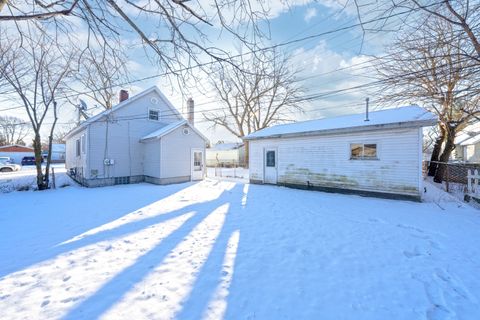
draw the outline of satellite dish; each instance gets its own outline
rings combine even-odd
[[[80,103],[80,109],[83,110],[87,110],[87,104],[81,99],[79,99]]]

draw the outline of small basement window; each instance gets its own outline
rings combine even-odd
[[[129,184],[130,182],[130,177],[126,176],[128,177],[115,177],[114,179],[114,183],[115,185],[124,184]]]
[[[160,111],[155,109],[149,109],[149,120],[158,121],[160,120]]]
[[[378,159],[377,156],[377,144],[363,144],[353,143],[355,144],[350,144],[350,159],[357,160],[374,160]]]

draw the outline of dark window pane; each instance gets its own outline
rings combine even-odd
[[[275,167],[275,151],[267,151],[266,154],[266,166],[269,167]]]
[[[365,144],[364,147],[364,152],[363,156],[366,158],[376,158],[377,156],[377,145],[375,144]]]
[[[363,145],[361,144],[351,144],[351,158],[361,158],[363,154]]]
[[[159,120],[159,112],[156,110],[149,110],[149,119],[152,120]]]

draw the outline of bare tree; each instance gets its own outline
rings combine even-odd
[[[49,185],[49,174],[51,155],[51,146],[55,127],[57,120],[57,113],[58,109],[56,97],[61,95],[72,72],[73,60],[77,50],[66,51],[69,48],[60,48],[57,43],[51,41],[43,34],[29,31],[24,34],[22,39],[9,38],[4,32],[0,36],[0,86],[8,87],[13,92],[9,97],[17,103],[21,102],[28,116],[34,135],[33,144],[37,174],[37,185],[39,190],[47,189]],[[45,172],[43,172],[41,164],[42,156],[42,146],[41,133],[46,126],[49,133],[49,147]],[[52,122],[49,129],[46,120],[48,119]]]
[[[392,43],[388,54],[382,63],[377,64],[381,79],[385,85],[382,89],[383,98],[390,102],[407,102],[414,101],[422,104],[428,109],[436,113],[439,118],[439,135],[433,148],[429,175],[435,175],[435,182],[441,182],[445,165],[440,164],[437,170],[437,162],[447,162],[454,147],[454,140],[457,132],[467,125],[469,121],[480,113],[480,100],[478,80],[479,69],[472,59],[465,57],[464,52],[468,52],[466,48],[471,48],[468,38],[458,33],[451,24],[435,16],[425,22],[406,30]]]
[[[290,66],[287,58],[271,50],[255,56],[250,59],[239,58],[234,67],[228,64],[212,70],[211,85],[219,99],[222,107],[217,111],[203,113],[204,118],[215,126],[221,126],[237,137],[241,138],[251,133],[278,123],[292,120],[292,112],[302,112],[299,101],[302,90],[296,78],[297,71]],[[248,159],[248,148],[246,151]]]
[[[121,45],[117,44],[111,51],[108,46],[104,45],[98,48],[87,48],[83,53],[79,62],[79,71],[75,77],[78,81],[72,89],[77,92],[79,97],[84,95],[90,98],[96,102],[102,107],[106,109],[111,109],[116,100],[117,94],[117,87],[125,84],[129,82],[127,67],[127,58],[123,50],[120,49]],[[79,83],[83,89],[77,90]]]
[[[0,143],[0,145],[10,145],[14,144],[25,145],[25,139],[30,133],[31,128],[29,123],[22,119],[16,117],[10,116],[0,116],[0,135],[3,139]]]
[[[169,74],[179,76],[188,74],[195,77],[195,72],[189,72],[192,66],[201,66],[208,58],[223,62],[229,57],[229,53],[211,44],[216,36],[222,31],[222,38],[232,38],[251,48],[258,44],[258,39],[268,35],[268,31],[257,26],[257,21],[269,16],[269,9],[264,1],[241,0],[237,1],[217,0],[210,2],[195,1],[191,3],[184,0],[147,0],[143,1],[127,0],[27,0],[21,1],[3,0],[4,7],[0,9],[0,21],[14,21],[16,26],[30,24],[49,34],[53,38],[68,38],[75,42],[73,29],[81,22],[88,32],[86,47],[93,47],[100,45],[110,46],[112,42],[117,42],[126,38],[128,34],[133,34],[137,40],[136,45],[141,44],[162,70]],[[17,28],[20,38],[23,32],[23,28]],[[212,39],[208,34],[214,34]]]

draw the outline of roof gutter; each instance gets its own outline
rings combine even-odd
[[[331,129],[300,132],[280,134],[274,134],[266,136],[254,137],[245,137],[242,139],[248,141],[255,140],[271,139],[282,138],[305,137],[311,136],[315,136],[328,135],[348,133],[365,132],[382,130],[389,129],[394,129],[415,128],[433,126],[437,124],[437,119],[429,119],[425,120],[422,120],[403,122],[383,124],[372,125],[366,126],[365,125],[361,126],[342,128]]]

